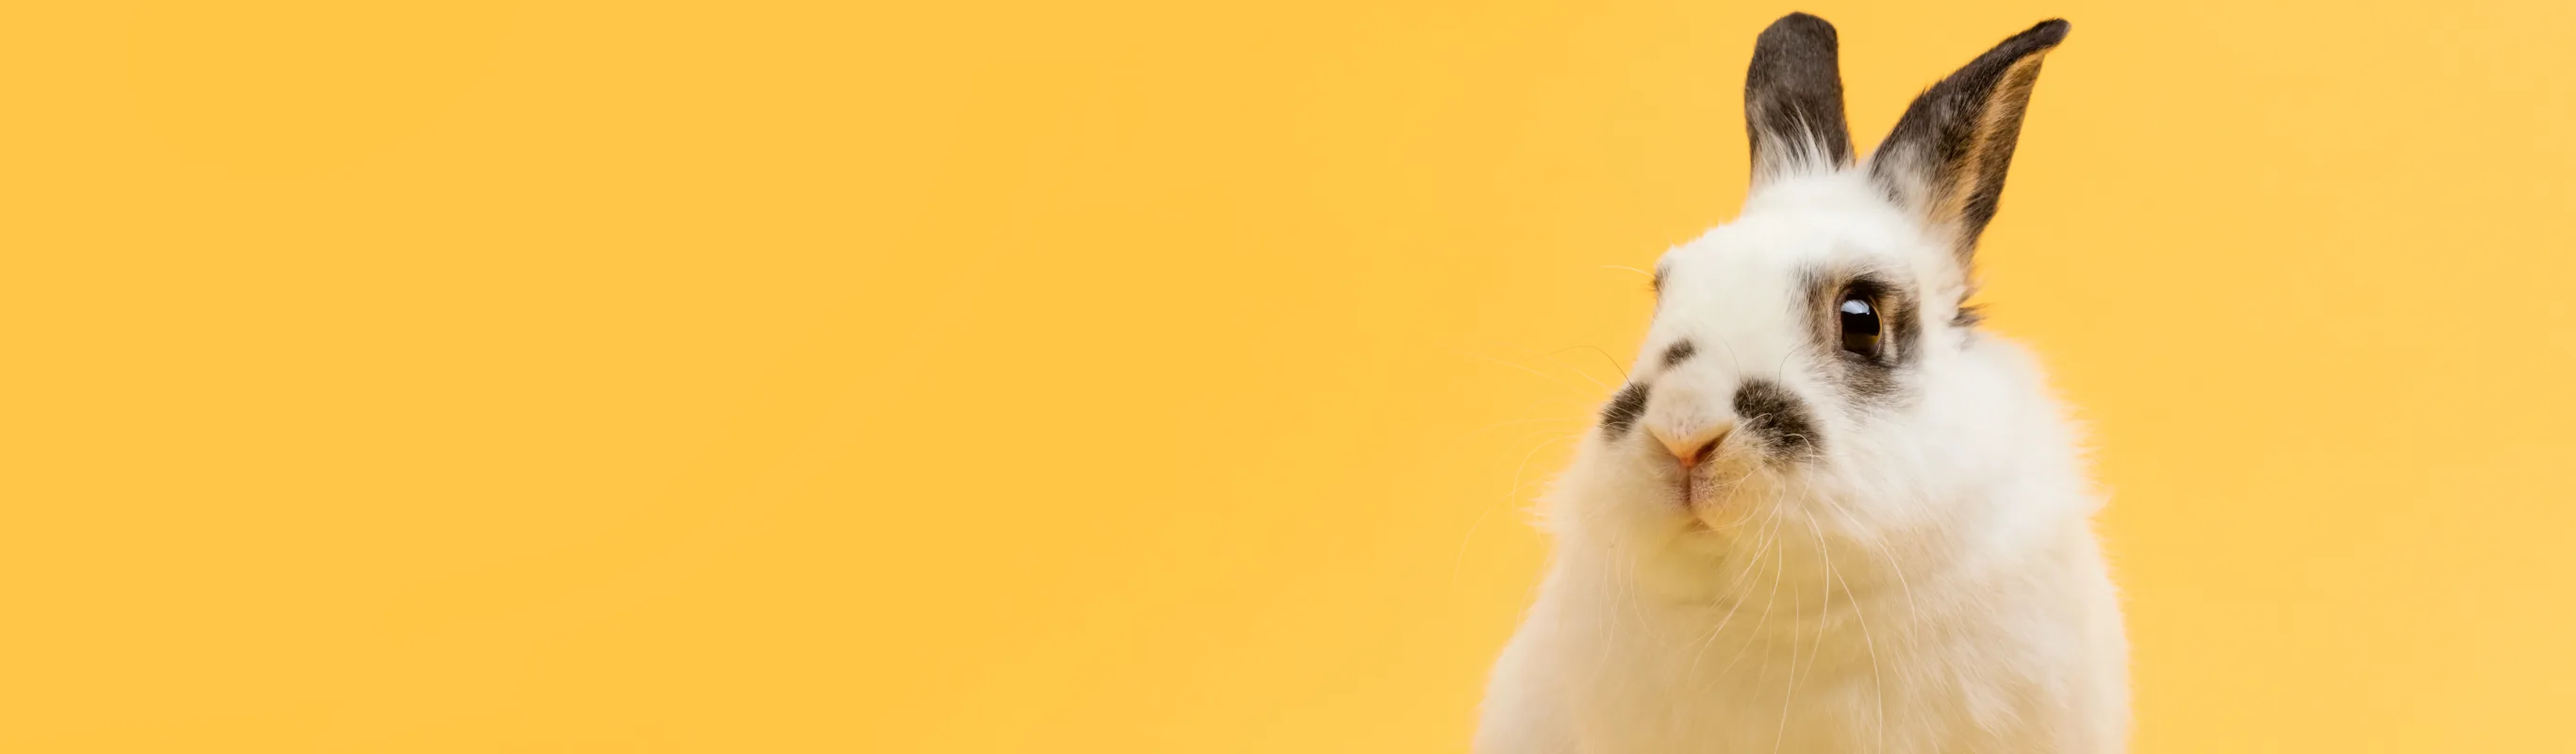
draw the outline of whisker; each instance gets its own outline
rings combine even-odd
[[[1457,355],[1478,359],[1513,368],[1555,383],[1568,390],[1589,399],[1595,397],[1586,394],[1569,383],[1552,376],[1523,365],[1498,358],[1475,353],[1453,352]],[[1604,391],[1607,392],[1607,387],[1603,386]]]
[[[1743,603],[1741,596],[1734,594],[1759,564],[1764,550],[1770,544],[1766,541],[1747,562],[1745,568],[1728,584],[1725,591],[1733,597],[1729,610],[1701,643],[1699,649],[1695,652],[1691,666],[1691,672],[1695,673],[1706,650],[1722,632],[1736,614]],[[1777,520],[1777,511],[1775,507],[1766,523]],[[1750,518],[1749,513],[1746,518],[1748,523]]]
[[[1803,598],[1797,590],[1792,589],[1793,607],[1793,619],[1789,657],[1789,667],[1786,673],[1787,683],[1784,691],[1782,715],[1774,739],[1774,754],[1778,752],[1785,741],[1786,726],[1794,703],[1795,688],[1799,679],[1797,642],[1803,633]],[[1821,634],[1817,639],[1817,651],[1821,651],[1822,639]]]
[[[1591,375],[1586,371],[1567,362],[1557,357],[1556,354],[1569,349],[1561,349],[1551,352],[1542,352],[1535,349],[1522,346],[1513,345],[1512,347],[1539,355],[1552,362],[1575,373],[1583,379],[1593,384],[1605,392],[1611,392],[1615,389],[1610,387]]]
[[[1600,355],[1621,374],[1623,383],[1632,379],[1624,368],[1620,366],[1618,360],[1599,347],[1586,344],[1567,347],[1550,353],[1551,357],[1556,353],[1579,348],[1589,349]]]
[[[1883,675],[1879,658],[1875,650],[1874,639],[1868,625],[1865,612],[1846,580],[1840,577],[1831,557],[1829,547],[1811,513],[1801,512],[1807,516],[1811,529],[1818,531],[1818,541],[1821,554],[1826,565],[1829,582],[1839,583],[1851,605],[1864,638],[1864,644],[1872,663],[1873,692],[1875,696],[1876,740],[1874,752],[1884,752],[1885,719]]]
[[[1490,424],[1472,431],[1460,439],[1466,439],[1471,438],[1478,434],[1502,427],[1507,426],[1548,422],[1589,422],[1594,420],[1589,417],[1544,417],[1507,420]]]
[[[1728,352],[1731,368],[1739,375],[1742,371],[1740,357],[1732,347],[1730,342],[1721,337],[1714,339],[1721,347]]]
[[[1570,417],[1544,417],[1532,418],[1527,415],[1541,404],[1564,399],[1560,398],[1536,398],[1525,404],[1522,409],[1513,413],[1509,419],[1485,426],[1461,435],[1458,439],[1464,440],[1498,427],[1512,424],[1542,421],[1590,421],[1591,405],[1569,402],[1569,404],[1583,409],[1578,415]]]
[[[1829,625],[1832,578],[1832,571],[1828,560],[1828,578],[1820,586],[1823,593],[1821,597],[1817,639],[1807,666],[1807,676],[1812,676],[1824,645],[1824,637]],[[1801,514],[1807,521],[1812,535],[1816,537],[1822,553],[1823,549],[1823,536],[1821,531],[1816,525],[1813,517],[1802,509]]]
[[[1906,598],[1909,615],[1906,625],[1907,645],[1913,645],[1915,638],[1914,633],[1922,620],[1908,581],[1899,561],[1887,547],[1884,536],[1871,532],[1869,540],[1877,552],[1888,562],[1890,569],[1898,578],[1902,592]],[[1864,532],[1853,515],[1843,509],[1839,502],[1828,497],[1818,498],[1824,501],[1828,510],[1843,518],[1857,532]]]
[[[1784,571],[1784,561],[1781,549],[1776,546],[1776,534],[1780,519],[1775,515],[1773,519],[1772,534],[1765,538],[1775,545],[1765,549],[1770,549],[1774,557],[1774,581],[1763,611],[1754,621],[1754,626],[1766,625],[1768,617],[1775,605],[1781,575]],[[1752,641],[1749,637],[1738,652],[1718,674],[1722,676],[1738,663],[1751,646]],[[1769,659],[1766,651],[1764,666],[1767,670]],[[1767,646],[1768,638],[1767,632],[1764,636]],[[1776,494],[1773,505],[1777,505]]]
[[[1517,497],[1519,492],[1527,483],[1520,481],[1528,463],[1536,454],[1550,445],[1580,435],[1564,435],[1539,443],[1526,454],[1514,473],[1515,486],[1483,509],[1463,536],[1454,559],[1448,588],[1454,593],[1458,576],[1463,566],[1463,557],[1475,534],[1494,509]]]

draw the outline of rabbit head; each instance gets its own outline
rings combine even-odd
[[[1807,516],[1829,531],[1881,538],[1954,520],[1989,487],[2025,477],[2037,458],[2053,473],[2075,475],[2071,444],[2036,369],[2017,347],[1976,329],[1971,264],[1980,232],[1993,217],[2043,56],[2066,36],[2068,24],[2052,19],[2013,36],[1921,94],[1867,161],[1857,165],[1843,111],[1835,29],[1820,18],[1793,13],[1760,34],[1745,86],[1753,184],[1740,217],[1664,254],[1655,269],[1656,310],[1632,379],[1608,404],[1557,493],[1563,525],[1603,537],[1714,547],[1761,530],[1766,517]]]

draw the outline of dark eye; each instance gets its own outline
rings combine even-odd
[[[1882,328],[1877,310],[1868,297],[1857,294],[1846,294],[1839,303],[1837,314],[1842,347],[1845,351],[1868,358],[1875,358],[1880,354]]]

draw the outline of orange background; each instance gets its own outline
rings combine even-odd
[[[1004,4],[409,2],[18,3],[0,20],[0,712],[0,748],[12,751],[1463,751],[1483,672],[1527,598],[1546,547],[1517,514],[1628,361],[1650,305],[1634,267],[1731,215],[1746,184],[1739,89],[1754,33],[1792,7],[1720,3],[1422,2]],[[2141,752],[2565,751],[2562,717],[2576,697],[2570,494],[2570,175],[2576,175],[2576,14],[2563,4],[2190,2],[1807,4],[1840,26],[1854,130],[1874,144],[1912,94],[2006,35],[2061,14],[2076,30],[2048,64],[1985,259],[1993,328],[2034,344],[2094,429],[2114,504],[2103,525],[2130,601]]]

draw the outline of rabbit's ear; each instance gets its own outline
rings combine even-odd
[[[1792,13],[1771,24],[1758,38],[1747,76],[1745,98],[1748,139],[1751,146],[1753,184],[1758,187],[1770,179],[1809,170],[1832,171],[1852,164],[1853,156],[1838,68],[1838,42],[1835,28],[1823,19],[1802,13]]]
[[[1921,94],[1903,113],[1893,132],[1871,157],[1870,175],[1899,205],[1918,214],[1929,226],[1948,234],[1963,267],[1972,259],[1977,239],[1995,213],[2026,108],[2045,54],[2063,41],[2071,26],[2052,18],[2006,40]]]

